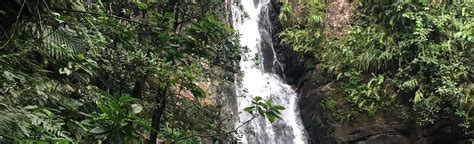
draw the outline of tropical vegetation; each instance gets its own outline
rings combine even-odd
[[[240,60],[240,54],[243,48],[239,46],[237,34],[226,22],[229,15],[227,3],[208,0],[198,2],[173,0],[165,1],[121,1],[105,0],[101,1],[59,0],[6,0],[1,2],[0,11],[0,143],[157,143],[157,140],[168,142],[197,143],[208,141],[222,141],[228,139],[230,134],[227,130],[232,130],[232,116],[226,114],[223,106],[225,93],[215,87],[234,80],[227,73],[235,73],[236,67],[232,62]],[[260,112],[269,112],[273,119],[278,111],[257,107]]]
[[[450,118],[455,123],[464,128],[465,134],[470,135],[474,134],[473,128],[474,100],[473,92],[474,88],[474,26],[474,3],[461,1],[355,1],[348,7],[351,14],[350,21],[339,27],[331,27],[327,19],[335,20],[326,14],[327,2],[318,0],[296,1],[283,1],[279,18],[283,23],[284,29],[279,35],[283,44],[289,45],[293,50],[314,56],[321,65],[322,69],[336,80],[334,82],[338,89],[343,90],[344,99],[352,105],[353,110],[359,114],[374,115],[389,109],[399,111],[401,117],[408,117],[415,118],[419,125],[427,125],[432,124],[442,119]],[[335,103],[334,99],[328,99],[321,104],[327,107],[334,107]],[[400,105],[408,106],[409,109],[397,109]]]

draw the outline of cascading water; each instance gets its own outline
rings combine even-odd
[[[237,95],[237,105],[239,112],[238,119],[235,125],[238,127],[253,117],[251,114],[246,113],[243,109],[250,106],[252,97],[259,96],[265,99],[270,99],[276,104],[281,105],[287,108],[282,112],[281,119],[271,123],[263,117],[258,117],[242,127],[240,131],[244,134],[240,141],[244,143],[283,144],[304,144],[307,140],[305,136],[305,132],[300,120],[299,111],[297,107],[297,93],[288,85],[274,72],[276,68],[280,68],[277,60],[275,52],[273,48],[272,38],[268,29],[271,29],[271,24],[268,16],[268,12],[270,5],[270,0],[241,0],[240,2],[244,10],[248,15],[242,19],[244,13],[238,8],[234,6],[232,10],[234,18],[233,26],[241,35],[240,37],[241,45],[247,47],[248,51],[239,64],[243,73],[241,78],[241,82],[236,91]],[[269,52],[272,56],[270,64],[273,70],[267,71],[268,64],[263,64],[264,60],[264,55]],[[268,58],[265,62],[268,62]]]

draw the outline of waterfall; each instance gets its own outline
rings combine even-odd
[[[297,105],[297,93],[288,85],[275,73],[276,69],[281,67],[276,57],[273,45],[271,34],[268,30],[271,29],[271,23],[268,16],[271,0],[241,0],[241,4],[248,17],[244,17],[244,12],[235,6],[232,9],[233,19],[234,17],[233,26],[240,34],[240,44],[247,47],[248,50],[240,62],[240,66],[242,73],[236,91],[237,97],[238,119],[235,124],[238,127],[253,117],[251,114],[246,113],[243,109],[250,106],[252,97],[259,96],[263,98],[272,100],[274,104],[285,106],[287,108],[282,112],[281,119],[271,123],[263,117],[258,117],[243,126],[238,130],[242,133],[240,143],[285,144],[302,144],[307,143],[304,129],[301,122]],[[271,70],[267,70],[270,65]]]

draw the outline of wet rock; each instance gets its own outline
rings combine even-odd
[[[304,63],[303,58],[300,53],[295,52],[288,47],[280,44],[277,34],[283,30],[282,26],[278,19],[278,15],[280,10],[280,6],[276,0],[272,0],[271,5],[266,12],[260,16],[268,16],[269,21],[265,21],[259,22],[259,27],[263,28],[267,28],[268,36],[271,37],[272,41],[271,43],[265,41],[263,45],[272,45],[274,49],[262,49],[262,51],[268,51],[263,53],[265,71],[269,72],[271,71],[283,77],[286,82],[291,85],[294,85],[298,83],[298,79],[304,74]],[[269,22],[273,27],[265,27],[265,25],[269,25]],[[275,57],[277,61],[275,64]]]

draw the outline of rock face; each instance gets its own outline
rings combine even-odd
[[[305,74],[300,80],[298,87],[299,87],[299,100],[298,104],[300,109],[300,113],[304,126],[306,129],[311,143],[329,144],[337,142],[331,132],[331,128],[323,127],[315,121],[325,117],[326,113],[324,108],[320,104],[326,97],[335,94],[335,89],[331,88],[331,84],[328,79],[324,78],[318,65],[315,69],[309,69]]]
[[[308,132],[311,143],[318,144],[346,143],[367,144],[405,144],[418,143],[422,144],[445,143],[467,143],[467,139],[462,136],[463,134],[458,126],[452,124],[452,120],[441,121],[429,126],[421,127],[414,122],[413,117],[405,120],[398,119],[400,113],[394,112],[382,112],[378,115],[369,117],[361,114],[350,121],[339,122],[327,121],[328,115],[331,113],[324,108],[320,104],[325,98],[329,97],[337,99],[342,97],[338,90],[333,88],[331,82],[325,79],[324,75],[317,67],[305,78],[301,79],[305,82],[301,85],[300,92],[300,96],[299,105],[302,118],[304,125]]]
[[[283,69],[280,73],[285,79],[287,83],[295,85],[299,95],[299,107],[304,126],[308,132],[308,136],[311,143],[318,144],[331,144],[335,143],[352,144],[410,144],[414,143],[418,144],[455,143],[468,143],[468,140],[462,136],[463,134],[458,126],[452,124],[451,119],[441,120],[432,125],[426,126],[420,126],[415,123],[414,116],[409,116],[408,119],[400,119],[400,111],[386,111],[374,116],[359,115],[353,118],[349,121],[337,122],[328,120],[329,115],[333,112],[328,111],[321,103],[327,98],[338,99],[337,104],[341,106],[337,110],[350,111],[350,105],[344,102],[342,93],[333,85],[334,77],[331,77],[322,71],[317,61],[311,56],[302,56],[287,47],[274,43],[275,51]],[[325,25],[331,30],[327,33],[333,34],[336,38],[343,35],[349,23],[351,11],[354,10],[348,0],[329,0]],[[274,42],[279,41],[275,34],[283,30],[277,19],[279,5],[273,0],[274,10],[271,21],[275,27],[273,27]],[[409,108],[405,105],[404,108]]]
[[[415,123],[413,115],[407,119],[400,119],[400,111],[384,111],[375,116],[368,116],[361,114],[349,121],[337,122],[328,120],[332,112],[324,108],[321,103],[326,99],[330,97],[337,100],[344,99],[340,91],[336,89],[332,82],[335,78],[327,76],[321,69],[317,63],[312,63],[316,65],[314,68],[304,68],[307,70],[304,75],[300,80],[298,87],[299,93],[299,103],[300,113],[311,143],[316,144],[351,143],[360,144],[413,144],[411,143],[422,144],[467,143],[468,140],[464,137],[460,128],[451,121],[455,121],[451,119],[440,120],[433,125],[425,126],[420,126]],[[338,110],[346,111],[350,111],[350,105],[341,101],[337,101],[340,106]],[[305,63],[309,62],[313,60],[306,60]]]
[[[268,16],[269,16],[269,22],[260,22],[259,25],[262,26],[266,25],[266,23],[271,23],[272,27],[266,31],[269,31],[272,38],[272,43],[269,44],[273,45],[273,51],[269,46],[267,50],[263,49],[262,52],[264,59],[265,71],[273,71],[282,77],[283,77],[286,82],[291,85],[296,85],[299,78],[304,74],[303,60],[300,54],[290,49],[289,47],[281,45],[277,34],[282,31],[283,28],[281,24],[278,19],[278,15],[280,10],[280,7],[277,0],[272,0],[271,5],[268,10],[269,14],[262,14]],[[276,58],[279,63],[273,63],[274,59],[274,54],[276,54]]]

